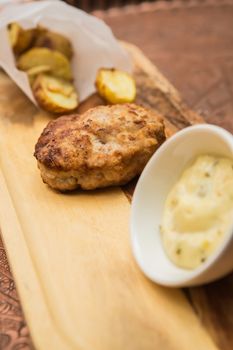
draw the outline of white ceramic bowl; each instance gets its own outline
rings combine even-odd
[[[201,125],[189,127],[177,133],[162,145],[152,157],[146,166],[140,177],[135,190],[132,202],[130,230],[131,229],[132,246],[134,255],[142,271],[153,281],[163,285],[175,287],[181,287],[206,283],[221,277],[233,270],[233,224],[231,230],[225,237],[222,243],[214,253],[199,267],[193,270],[188,270],[177,267],[167,258],[163,249],[160,237],[159,228],[165,200],[169,191],[180,176],[182,172],[189,164],[193,159],[202,154],[211,154],[233,158],[233,136],[225,130],[217,126],[201,124]]]

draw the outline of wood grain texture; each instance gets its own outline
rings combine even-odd
[[[207,122],[219,125],[233,132],[233,39],[233,0],[205,0],[203,1],[189,1],[185,2],[175,1],[168,3],[162,2],[151,4],[145,4],[138,8],[128,8],[124,10],[114,10],[99,13],[100,17],[104,19],[111,28],[116,36],[124,40],[132,42],[142,49],[144,53],[174,85],[179,91],[186,102],[195,111],[202,114]],[[233,273],[217,282],[202,287],[189,289],[185,291],[191,304],[200,320],[221,350],[229,350],[233,349],[233,308],[232,304],[233,288],[232,283]]]
[[[211,336],[220,349],[226,349],[233,344],[233,316],[232,318],[233,302],[232,292],[233,288],[233,276],[232,274],[227,277],[221,280],[215,282],[204,287],[199,287],[191,288],[186,292],[189,294],[190,300],[199,318],[206,327]]]
[[[143,6],[120,11],[99,13],[112,28],[115,34],[120,38],[137,44],[143,51],[159,68],[164,74],[181,92],[186,101],[193,109],[201,112],[209,122],[215,123],[233,131],[233,121],[232,117],[233,109],[233,77],[232,73],[233,51],[232,43],[233,23],[233,0],[213,0],[181,2],[176,0],[171,2],[161,2],[154,4],[143,4]],[[189,300],[201,322],[218,345],[221,350],[231,350],[233,345],[233,320],[232,293],[232,275],[207,286],[192,289],[187,293]],[[10,273],[5,256],[4,248],[0,246],[1,259],[0,268],[1,272],[0,281],[0,348],[6,350],[13,350],[19,343],[24,350],[32,348],[25,322],[19,303],[13,279]],[[12,99],[18,94],[18,89],[13,89],[14,93],[10,94]],[[5,98],[3,90],[0,96],[0,104]],[[28,106],[24,105],[28,114]]]
[[[0,81],[0,89],[8,92],[0,107],[0,162],[1,166],[0,179],[1,200],[0,205],[0,218],[3,237],[25,314],[36,349],[117,349],[121,348],[134,349],[148,349],[161,348],[171,350],[217,349],[210,337],[202,328],[195,314],[181,291],[159,287],[147,280],[138,269],[131,254],[128,227],[130,205],[122,190],[118,188],[85,193],[80,191],[69,195],[62,195],[51,190],[43,184],[32,156],[34,145],[41,131],[51,117],[36,110],[7,77],[1,74]],[[160,103],[156,102],[157,109],[165,108],[167,94],[170,104],[166,108],[166,115],[178,114],[172,126],[177,127],[189,114],[187,107],[179,103],[180,97],[176,91],[143,56],[135,47],[129,45],[129,50],[135,59],[136,73],[141,79],[144,75],[150,76],[154,82],[154,88],[161,91]],[[192,324],[192,329],[187,329],[186,324]],[[200,118],[190,112],[195,120]],[[186,124],[193,122],[187,119]],[[149,90],[145,90],[146,97]]]
[[[233,77],[232,73],[233,65],[233,0],[201,0],[179,1],[173,0],[169,4],[164,1],[151,4],[143,4],[140,8],[130,7],[124,10],[116,9],[96,13],[110,26],[117,37],[137,45],[144,53],[159,69],[180,92],[190,107],[205,116],[207,122],[223,126],[233,133],[233,122],[232,118],[233,108]]]

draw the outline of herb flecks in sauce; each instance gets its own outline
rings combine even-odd
[[[214,252],[222,241],[225,235],[229,232],[233,219],[233,160],[229,159],[206,155],[198,157],[190,167],[185,170],[180,179],[171,190],[166,200],[160,231],[165,251],[169,258],[178,266],[189,269],[193,269],[199,266]]]

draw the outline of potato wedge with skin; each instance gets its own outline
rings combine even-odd
[[[35,98],[40,106],[44,109],[52,113],[58,114],[72,112],[78,105],[78,95],[73,84],[65,80],[57,78],[47,74],[40,74],[35,80],[32,86],[32,88]]]
[[[134,80],[128,73],[115,69],[105,69],[103,68],[98,70],[96,78],[96,85],[99,95],[109,102],[113,104],[122,103],[129,103],[134,101],[136,96],[136,85]]]
[[[65,55],[69,60],[72,58],[73,52],[71,42],[65,37],[64,36],[54,32],[48,31],[45,32],[40,34],[36,39],[34,45],[34,47],[43,47],[48,48],[52,50],[58,51]]]
[[[29,48],[32,44],[34,40],[35,36],[35,29],[31,29],[25,30],[17,23],[15,22],[8,25],[8,34],[11,45],[12,48],[15,54],[18,55],[22,53]]]
[[[18,60],[17,63],[18,68],[24,71],[27,71],[32,68],[38,66],[50,66],[51,75],[65,79],[72,80],[72,75],[71,66],[69,61],[66,56],[61,53],[57,51],[53,51],[49,49],[45,48],[33,48],[21,55]]]

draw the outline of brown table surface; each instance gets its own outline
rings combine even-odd
[[[114,33],[118,38],[136,44],[150,58],[181,93],[189,106],[203,115],[208,122],[217,124],[233,132],[233,0],[180,1],[176,0],[172,2],[162,2],[111,10],[107,12],[96,12],[95,14],[104,19],[112,28]],[[233,350],[233,273],[223,279],[202,287],[191,288],[183,290],[203,325],[221,350]],[[32,345],[27,327],[21,310],[20,303],[10,271],[3,245],[0,240],[0,350],[32,349]]]

